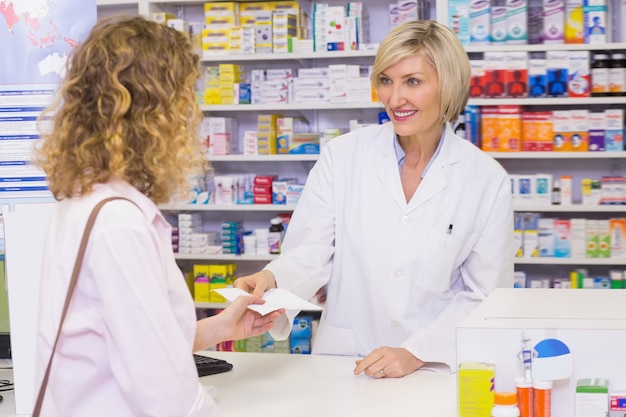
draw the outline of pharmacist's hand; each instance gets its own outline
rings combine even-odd
[[[403,348],[395,348],[384,346],[376,349],[364,358],[356,361],[356,366],[353,373],[357,375],[364,373],[375,378],[383,378],[387,377],[398,378],[412,373],[423,366],[425,363],[413,355],[407,350]]]
[[[233,287],[239,288],[260,298],[262,298],[265,291],[272,288],[276,288],[276,283],[275,278],[272,272],[268,270],[263,270],[256,273],[238,278],[234,282]]]
[[[254,296],[239,296],[231,304],[218,315],[218,319],[223,320],[223,325],[224,331],[223,340],[238,340],[263,334],[271,329],[274,325],[275,320],[284,313],[284,309],[277,310],[262,316],[258,313],[247,308],[251,304],[263,304],[265,301],[258,297]]]

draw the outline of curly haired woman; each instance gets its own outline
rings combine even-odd
[[[37,346],[37,377],[41,378],[52,351],[77,250],[88,216],[96,204],[109,196],[125,197],[105,204],[95,222],[56,351],[41,415],[48,416],[221,416],[212,398],[200,384],[191,353],[221,342],[261,334],[272,327],[281,310],[262,317],[247,308],[248,304],[264,302],[255,296],[240,298],[218,315],[197,321],[193,301],[174,257],[171,244],[171,228],[156,206],[188,188],[187,178],[204,167],[196,132],[201,114],[195,100],[194,85],[199,76],[199,57],[193,53],[188,37],[175,30],[140,17],[115,16],[98,22],[86,40],[73,51],[56,101],[44,114],[47,131],[38,149],[38,162],[48,176],[49,188],[57,201],[44,249]]]

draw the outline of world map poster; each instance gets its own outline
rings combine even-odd
[[[33,145],[40,136],[38,118],[43,109],[49,104],[64,74],[65,63],[70,52],[87,35],[97,18],[96,0],[0,0],[0,201],[5,205],[8,199],[18,197],[34,197],[48,195],[44,173],[32,164]]]

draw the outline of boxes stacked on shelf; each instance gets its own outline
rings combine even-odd
[[[313,317],[305,315],[299,315],[294,320],[290,337],[290,352],[296,354],[311,354],[311,341],[313,334],[312,328],[313,326]]]
[[[347,102],[348,100],[347,94],[349,82],[353,81],[360,76],[360,70],[358,65],[338,64],[331,64],[329,67],[330,89],[330,102]]]
[[[292,327],[292,331],[289,337],[284,340],[276,340],[268,332],[258,336],[250,337],[244,340],[231,343],[221,344],[217,350],[247,352],[282,353],[305,354],[310,354],[311,347],[314,336],[317,320],[315,317],[306,313],[302,313],[295,318]]]
[[[574,218],[567,219],[543,217],[540,213],[517,213],[515,215],[515,233],[517,245],[516,256],[524,258],[546,257],[583,259],[597,258],[626,259],[626,241],[623,236],[626,231],[626,218],[596,219]]]
[[[257,153],[261,155],[277,154],[277,126],[276,128],[277,119],[282,116],[278,114],[271,114],[267,115],[259,115],[257,118]]]
[[[219,66],[205,66],[203,75],[204,81],[204,104],[221,104],[220,89],[219,70]]]
[[[242,23],[240,26],[232,27],[230,33],[229,41],[230,45],[230,53],[237,54],[255,54],[255,42],[256,42],[254,25],[246,24]]]
[[[369,18],[363,2],[350,2],[345,6],[333,6],[323,3],[315,3],[313,10],[313,46],[315,51],[338,51],[357,50],[369,41]]]
[[[482,150],[489,152],[503,152],[520,151],[522,146],[521,115],[521,111],[520,106],[506,105],[500,106],[491,106],[482,108],[481,126]]]
[[[296,16],[296,24],[297,32],[296,36],[303,39],[308,37],[307,28],[307,19],[308,17],[306,12],[300,5],[298,2],[299,1],[289,0],[270,1],[270,6],[274,12],[281,12],[290,14]]]
[[[255,131],[249,130],[244,131],[243,146],[243,155],[258,155],[258,151],[257,130],[253,130]]]
[[[553,131],[552,112],[548,111],[524,111],[522,114],[522,149],[525,151],[554,151],[553,140]]]
[[[611,16],[611,31],[609,32],[611,35],[608,41],[617,42],[626,42],[626,25],[624,25],[623,17],[626,12],[626,0],[613,0],[609,2],[608,15]]]
[[[241,254],[243,247],[242,235],[243,229],[243,221],[228,221],[221,223],[221,229],[222,249],[224,254]]]
[[[272,181],[272,204],[287,204],[287,194],[288,186],[299,183],[297,178],[280,178]]]
[[[220,104],[235,104],[235,86],[245,81],[245,70],[242,65],[230,64],[219,64],[218,68],[219,78],[219,84]]]
[[[530,205],[554,205],[571,206],[573,203],[573,186],[572,177],[568,175],[554,176],[550,174],[510,174],[509,178],[511,182],[512,195],[514,203]],[[595,204],[600,204],[600,198],[599,196]],[[583,204],[590,205],[590,202],[583,201]]]
[[[151,14],[151,16],[152,20],[158,23],[160,23],[166,25],[168,21],[172,19],[176,19],[177,16],[175,14],[164,12],[155,12]]]
[[[201,213],[178,213],[177,226],[172,229],[172,242],[174,246],[174,251],[181,253],[191,253],[191,235],[195,233],[202,233],[202,220]],[[182,247],[187,249],[181,251]]]
[[[312,29],[313,45],[314,51],[327,51],[327,33],[325,29],[326,28],[327,10],[329,5],[325,3],[313,3]]]
[[[513,44],[598,44],[610,42],[621,42],[625,41],[623,23],[613,16],[623,13],[626,3],[622,0],[572,0],[564,1],[542,0],[505,0],[491,3],[477,0],[448,0],[448,25],[457,35],[462,44],[467,45],[496,44],[500,43]],[[390,13],[392,27],[401,21],[401,16]],[[390,11],[401,10],[401,6],[391,5]]]
[[[319,154],[320,150],[320,135],[317,133],[306,133],[296,132],[294,126],[294,120],[297,124],[298,119],[290,117],[282,117],[277,119],[277,154]]]
[[[209,269],[209,265],[193,265],[194,289],[194,300],[197,302],[210,302],[210,290]]]
[[[528,93],[529,97],[545,97],[547,93],[547,60],[544,58],[538,57],[534,57],[528,59]]]
[[[289,68],[283,68],[281,69],[269,69],[265,71],[265,80],[260,82],[260,99],[254,101],[262,104],[289,103],[289,98],[290,84],[293,77],[293,71]],[[252,93],[254,98],[255,91],[259,91],[256,89]]]
[[[271,10],[265,10],[256,14],[254,26],[255,28],[255,53],[273,53],[273,23]]]
[[[238,139],[238,124],[237,119],[226,117],[205,117],[200,126],[200,134],[202,142],[205,147],[206,151],[209,155],[221,155],[236,154],[239,152]]]
[[[624,151],[623,135],[624,131],[624,122],[623,109],[607,109],[601,112],[584,109],[557,110],[551,111],[523,111],[517,106],[482,106],[479,111],[479,117],[466,119],[467,131],[479,130],[480,134],[480,148],[487,152],[526,151],[567,151],[586,152],[611,151],[615,152]],[[507,132],[503,129],[504,119],[515,118],[515,127],[519,121],[518,115],[521,115],[521,137],[516,128]]]
[[[298,69],[298,75],[292,82],[291,101],[295,103],[305,103],[330,102],[330,88],[329,67],[315,67],[313,68],[302,68]]]
[[[209,265],[210,295],[210,301],[218,303],[226,302],[226,299],[213,290],[224,288],[231,287],[236,277],[236,273],[237,269],[236,264],[232,263],[226,264],[213,264]]]
[[[227,300],[213,290],[231,286],[236,276],[237,265],[232,263],[226,264],[193,264],[194,290],[194,300],[197,302],[208,302],[223,303]]]
[[[234,2],[216,2],[214,3],[205,3],[204,7],[205,23],[205,27],[202,32],[202,46],[203,54],[209,55],[212,54],[222,54],[229,53],[230,49],[230,45],[231,29],[239,25],[238,3]]]
[[[278,179],[278,175],[258,175],[254,177],[253,188],[253,194],[254,204],[272,204],[272,185],[273,181]]]
[[[272,53],[289,53],[289,39],[292,38],[297,37],[298,33],[297,18],[296,14],[291,14],[284,11],[274,11],[272,14]]]

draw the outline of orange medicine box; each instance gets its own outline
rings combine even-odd
[[[498,107],[498,124],[499,126],[497,135],[498,137],[498,150],[504,152],[521,151],[522,134],[521,123],[521,107],[516,105],[503,105]]]
[[[499,138],[498,137],[498,127],[499,121],[498,108],[495,106],[484,106],[481,111],[481,147],[484,152],[494,152],[498,151]]]
[[[552,111],[542,111],[540,112],[524,112],[522,115],[522,149],[525,151],[553,151],[553,132]]]

